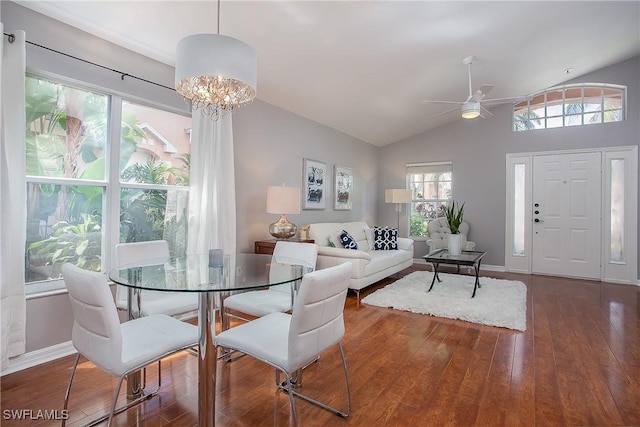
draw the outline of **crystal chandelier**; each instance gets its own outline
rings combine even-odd
[[[220,22],[220,1],[218,1],[218,15],[217,34],[198,34],[186,37],[179,42],[177,46],[175,75],[176,91],[186,99],[191,101],[193,109],[198,109],[205,115],[211,116],[214,120],[223,115],[247,104],[255,98],[257,83],[257,54],[251,46],[239,40],[219,34]]]

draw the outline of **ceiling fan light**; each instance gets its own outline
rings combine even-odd
[[[477,118],[480,114],[480,102],[470,101],[462,104],[461,109],[461,114],[462,118],[469,119]]]
[[[203,113],[215,117],[235,109],[255,99],[257,83],[257,53],[251,46],[234,38],[217,34],[196,34],[183,39],[177,44],[175,75],[176,91],[186,99],[191,100],[193,109],[201,109]]]

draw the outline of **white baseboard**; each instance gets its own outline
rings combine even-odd
[[[482,264],[480,270],[483,271],[508,272],[504,266]],[[607,283],[616,283],[630,285],[640,286],[640,278],[635,282],[628,283],[630,282],[618,282],[610,280],[606,280]],[[430,265],[430,263],[425,262],[425,260],[421,258],[414,258],[413,261],[414,264],[426,265]],[[532,273],[512,271],[513,273],[524,274],[530,274]]]
[[[71,341],[62,343],[23,354],[10,359],[6,365],[2,367],[2,371],[0,374],[2,376],[16,372],[70,355],[77,353]]]

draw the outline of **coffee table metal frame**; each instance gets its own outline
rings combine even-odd
[[[459,255],[450,255],[448,249],[440,249],[427,255],[423,256],[424,261],[432,264],[434,269],[434,275],[430,286],[427,292],[431,291],[434,285],[435,281],[442,282],[439,276],[438,271],[440,264],[457,265],[459,270],[459,266],[472,266],[475,270],[475,280],[473,292],[471,298],[474,298],[476,293],[477,288],[481,287],[479,280],[479,272],[482,258],[487,252],[475,251],[464,251]]]

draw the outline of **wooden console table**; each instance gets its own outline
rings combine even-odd
[[[277,241],[276,239],[271,239],[267,240],[259,240],[254,242],[254,253],[259,254],[268,254],[272,255],[275,245]],[[303,243],[315,243],[315,241],[311,239],[303,239],[292,238],[284,240],[290,242]]]

